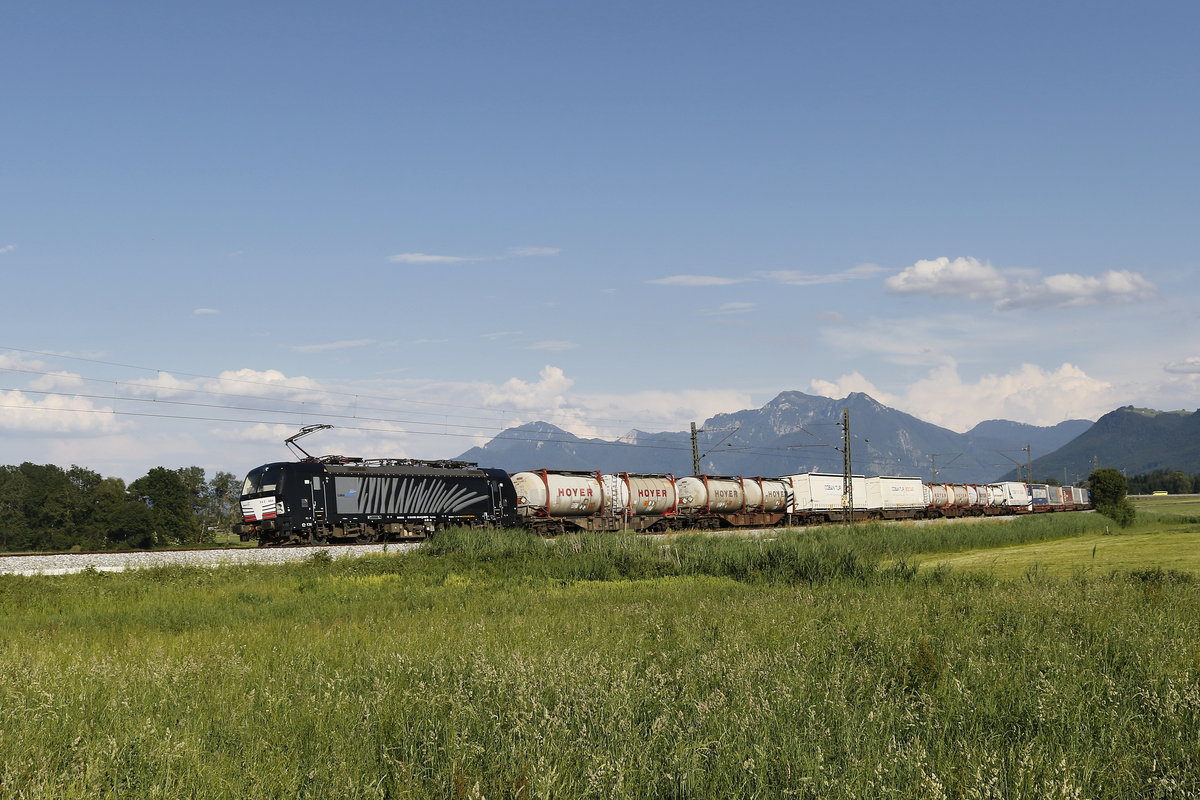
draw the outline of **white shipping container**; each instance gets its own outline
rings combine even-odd
[[[784,477],[792,484],[792,503],[788,510],[791,514],[812,511],[821,511],[842,510],[844,506],[843,494],[844,478],[842,474],[816,473],[808,473]],[[864,510],[868,508],[867,501],[866,477],[861,475],[853,475],[851,481],[855,510]]]
[[[1000,491],[1001,501],[999,505],[1011,508],[1031,508],[1033,498],[1028,485],[1020,482],[1003,482],[990,485]]]
[[[925,496],[925,488],[920,477],[903,477],[879,476],[865,478],[866,506],[871,509],[895,510],[904,509],[922,509],[928,505]]]

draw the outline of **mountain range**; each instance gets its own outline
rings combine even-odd
[[[965,433],[952,431],[883,405],[864,393],[853,393],[839,400],[787,390],[760,408],[716,415],[699,426],[698,441],[702,474],[770,476],[808,472],[843,472],[843,409],[848,411],[853,472],[861,474],[918,476],[959,483],[991,482],[1040,453],[1053,453],[1094,427],[1089,420],[1069,420],[1047,428],[1002,420],[984,421]],[[458,458],[512,471],[543,468],[613,472],[668,472],[683,476],[692,473],[691,431],[655,433],[633,430],[615,441],[581,438],[546,422],[534,422],[500,432],[490,443],[464,452]],[[1086,465],[1069,479],[1088,475]]]

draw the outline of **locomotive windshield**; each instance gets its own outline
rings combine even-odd
[[[281,483],[282,471],[281,466],[268,466],[258,468],[250,472],[245,479],[242,490],[242,496],[247,496],[264,493],[275,493]]]

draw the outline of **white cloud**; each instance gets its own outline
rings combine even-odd
[[[677,275],[645,281],[646,283],[659,285],[674,286],[689,286],[693,287],[730,285],[744,282],[748,279],[698,275]]]
[[[442,255],[436,255],[417,252],[395,254],[388,257],[387,261],[394,263],[429,264],[442,264],[468,262],[482,260],[477,258]]]
[[[753,407],[753,401],[749,393],[728,389],[682,389],[675,391],[645,391],[628,394],[603,394],[577,395],[572,398],[590,419],[602,419],[610,432],[618,420],[628,420],[629,427],[638,426],[652,430],[685,430],[690,421],[700,422],[720,413],[727,413]]]
[[[877,387],[856,371],[841,377],[834,381],[816,379],[810,382],[809,391],[817,395],[833,398],[843,398],[854,392],[862,392],[885,404],[891,404],[894,400],[893,396]]]
[[[1028,270],[1014,269],[1001,270],[972,257],[941,258],[919,261],[884,281],[885,290],[897,294],[915,294],[936,297],[959,297],[971,300],[991,300],[998,311],[1026,308],[1060,308],[1131,302],[1152,299],[1157,296],[1156,287],[1139,273],[1126,270],[1110,270],[1097,277],[1066,273],[1039,278]]]
[[[1164,370],[1169,373],[1180,374],[1200,374],[1200,356],[1193,356],[1178,361],[1169,363],[1164,366]]]
[[[7,436],[20,437],[43,437],[49,435],[95,436],[119,431],[120,426],[111,406],[98,406],[87,398],[61,395],[35,396],[19,390],[0,392],[0,428]]]
[[[749,313],[756,308],[756,304],[751,302],[728,302],[721,305],[718,309],[707,312],[711,315],[729,315]]]
[[[575,343],[564,340],[545,340],[536,342],[530,345],[527,349],[555,352],[561,352],[573,349],[579,346]]]
[[[1025,308],[1077,307],[1111,303],[1124,303],[1154,299],[1158,294],[1155,286],[1138,273],[1125,270],[1116,271],[1110,270],[1097,277],[1074,274],[1051,275],[1036,283],[1019,282],[1011,293],[997,302],[996,308],[1002,310]]]
[[[192,315],[217,315],[221,313],[219,310],[210,308],[198,308],[193,310]]]
[[[538,410],[557,409],[566,403],[565,393],[575,382],[566,376],[562,369],[548,364],[539,373],[539,379],[534,382],[527,382],[515,377],[510,379],[498,387],[484,387],[482,400],[486,405]]]
[[[470,257],[464,256],[443,255],[414,252],[401,253],[390,256],[385,260],[392,263],[423,264],[451,264],[499,260],[511,257],[523,258],[528,257],[546,257],[558,255],[562,252],[560,248],[537,246],[512,247],[503,255],[475,256]]]
[[[545,247],[517,247],[510,250],[510,255],[521,257],[531,257],[552,256],[557,255],[561,252],[561,248]]]
[[[843,397],[852,391],[862,391],[880,401],[929,422],[961,432],[986,419],[1005,419],[1038,425],[1052,425],[1067,419],[1095,419],[1124,402],[1119,388],[1108,382],[1090,377],[1079,367],[1065,362],[1056,369],[1045,369],[1032,364],[1023,364],[1005,374],[987,374],[972,382],[963,380],[955,363],[949,360],[897,393],[883,392],[856,372],[833,381],[815,380],[811,385],[813,391],[830,397]]]
[[[4,246],[0,246],[0,254],[5,254],[13,252],[18,248],[14,245],[6,245]]]
[[[890,319],[870,318],[849,324],[839,320],[823,326],[819,332],[823,341],[853,358],[879,358],[893,364],[912,366],[930,366],[945,363],[950,353],[971,346],[978,341],[992,341],[995,330],[981,330],[973,324],[973,318],[962,316],[944,316],[939,318],[923,317]],[[969,337],[964,331],[975,331]]]
[[[987,299],[999,297],[1005,291],[1006,279],[998,270],[989,264],[970,257],[951,260],[945,257],[919,261],[884,281],[884,288],[891,292],[901,294],[920,294],[932,296],[944,296],[965,297],[969,299]]]
[[[760,271],[755,273],[756,276],[765,280],[781,283],[786,285],[803,286],[839,283],[870,278],[884,271],[884,268],[874,264],[865,263],[838,272],[817,274],[793,270]]]
[[[294,346],[289,348],[295,352],[304,353],[322,352],[334,350],[363,347],[379,343],[374,339],[359,339],[355,340],[344,340],[327,343]]]

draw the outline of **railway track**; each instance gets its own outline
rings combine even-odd
[[[8,555],[0,555],[0,574],[31,575],[57,575],[77,573],[90,569],[103,572],[117,572],[132,569],[146,569],[172,565],[189,566],[217,566],[239,564],[283,563],[304,560],[317,551],[327,551],[333,558],[355,557],[375,553],[404,553],[419,545],[415,542],[378,544],[308,545],[273,548],[240,548],[180,549],[149,551],[109,551],[82,553],[55,553]]]

